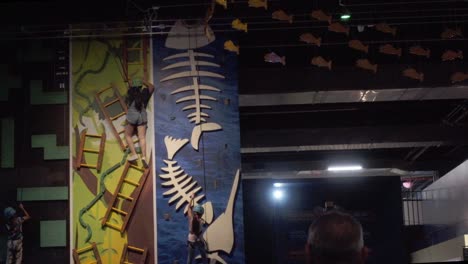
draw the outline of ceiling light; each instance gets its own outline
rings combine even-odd
[[[404,188],[409,189],[411,189],[412,185],[413,185],[411,181],[404,181],[406,182],[402,182],[404,183],[402,184]]]
[[[354,165],[350,166],[332,166],[328,167],[327,171],[353,171],[362,170],[362,166],[358,165]]]
[[[277,187],[282,187],[283,185],[283,183],[277,183],[279,182],[275,183],[274,182],[273,186],[279,188]]]
[[[281,190],[274,190],[273,193],[273,198],[276,200],[282,200],[282,199],[284,196],[284,192]]]
[[[340,20],[342,21],[346,21],[350,19],[351,17],[351,12],[345,6],[342,2],[341,0],[339,2],[340,8],[340,12],[339,10],[340,16]]]

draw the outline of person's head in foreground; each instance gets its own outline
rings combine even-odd
[[[321,216],[313,223],[309,227],[306,249],[307,263],[310,264],[360,264],[365,263],[368,254],[368,250],[364,245],[362,228],[359,222],[351,215],[335,211],[332,211]]]

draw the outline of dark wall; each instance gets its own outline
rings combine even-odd
[[[283,181],[287,183],[282,188],[285,195],[281,203],[272,199],[273,181],[269,180],[244,180],[244,206],[246,249],[246,263],[304,263],[304,256],[303,251],[306,239],[308,227],[326,200],[333,201],[344,210],[354,215],[363,224],[365,244],[371,249],[369,263],[389,264],[404,263],[402,243],[402,214],[400,190],[400,181],[398,177],[366,177],[356,178],[337,178]]]
[[[0,152],[2,161],[5,155],[12,156],[13,164],[7,165],[3,162],[0,166],[0,207],[1,213],[0,252],[0,263],[5,263],[6,237],[3,226],[4,222],[3,211],[5,207],[12,206],[18,209],[17,188],[68,186],[69,172],[69,162],[68,157],[50,159],[46,158],[44,148],[32,148],[32,137],[36,135],[56,135],[55,146],[49,149],[56,153],[55,147],[67,147],[69,141],[68,118],[68,74],[56,74],[60,72],[68,72],[68,40],[55,40],[47,41],[29,40],[27,41],[3,41],[0,45],[0,77],[1,83],[0,118],[13,120],[14,138],[3,138],[0,143],[2,147],[11,144],[14,151]],[[23,201],[24,206],[33,218],[23,225],[24,239],[23,263],[36,263],[41,260],[51,263],[65,263],[69,262],[68,246],[54,247],[40,247],[40,221],[53,220],[68,220],[69,212],[68,199],[58,201]],[[42,86],[41,96],[32,96],[32,82]],[[61,102],[55,101],[59,97]]]

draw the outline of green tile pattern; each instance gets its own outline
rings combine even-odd
[[[57,187],[43,187],[21,188],[17,188],[17,201],[43,201],[64,200],[68,200],[68,186],[59,186]]]
[[[63,93],[62,91],[58,92],[44,92],[43,89],[43,82],[40,80],[32,80],[30,83],[30,101],[32,105],[37,105],[60,104],[67,104],[68,99],[67,97],[67,93],[64,89]]]
[[[66,220],[53,220],[49,221],[40,221],[40,247],[66,247],[66,237],[67,231],[66,224]]]
[[[52,134],[47,134],[45,135],[32,135],[31,144],[33,148],[44,148],[44,160],[56,160],[69,159],[69,146],[57,146],[56,135]]]

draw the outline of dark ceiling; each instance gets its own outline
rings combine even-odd
[[[247,7],[247,1],[228,1],[227,11],[218,5],[210,24],[214,31],[226,34],[241,46],[239,71],[240,111],[243,170],[245,174],[253,173],[260,174],[325,170],[332,163],[358,163],[369,169],[395,168],[405,171],[432,171],[441,176],[468,158],[467,81],[452,82],[450,78],[456,71],[467,75],[468,67],[465,59],[458,58],[442,61],[442,55],[448,50],[467,52],[468,1],[450,0],[341,0],[342,5],[351,10],[352,18],[346,24],[351,27],[349,35],[328,31],[328,23],[310,19],[310,11],[320,9],[333,15],[333,21],[337,22],[341,8],[337,0],[292,0],[270,1],[268,10]],[[68,24],[82,23],[93,28],[114,27],[116,20],[141,25],[140,21],[146,18],[153,18],[152,25],[157,28],[170,24],[176,19],[202,19],[211,1],[148,1],[144,0],[96,1],[50,1],[3,1],[0,5],[3,39],[45,37],[63,37]],[[279,8],[295,16],[292,24],[271,19],[271,13]],[[307,32],[322,37],[322,45],[318,47],[299,41],[299,36]],[[273,52],[286,57],[286,66],[264,62],[264,54]],[[241,33],[232,29],[230,23],[235,17],[249,23],[249,33]],[[379,66],[376,73],[355,67],[357,59],[366,59]],[[311,65],[311,58],[318,56],[334,62],[331,70]],[[402,49],[402,57],[380,53],[380,46],[389,44]],[[349,48],[348,41],[354,38],[369,46],[369,52],[365,53]],[[409,48],[418,45],[431,50],[430,58],[409,54]],[[376,24],[384,22],[398,30],[396,36],[376,30]],[[424,75],[424,80],[420,81],[403,76],[403,71],[409,67]],[[461,35],[444,39],[440,34],[449,29],[460,29]],[[428,181],[423,181],[419,188],[426,186]]]

